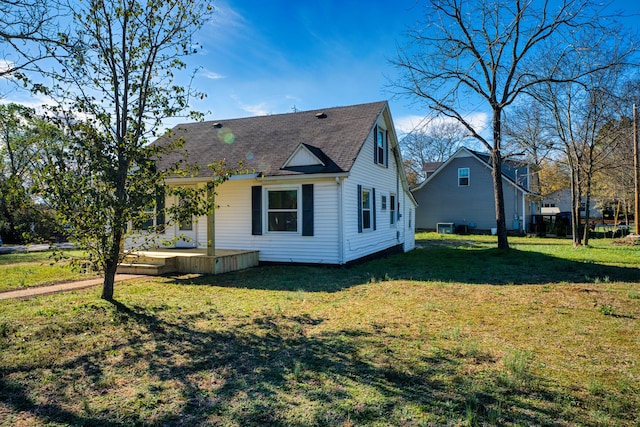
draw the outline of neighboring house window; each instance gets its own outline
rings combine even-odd
[[[393,225],[396,223],[396,195],[394,194],[390,194],[390,224]]]
[[[380,165],[387,167],[388,165],[388,144],[387,131],[380,127],[376,126],[374,136],[375,141],[374,154],[374,162]]]
[[[274,231],[297,232],[298,228],[298,189],[287,189],[285,190],[267,190],[267,215],[268,231]]]
[[[384,195],[382,195],[381,198],[381,210],[383,210],[383,211],[387,209],[387,197]]]
[[[469,186],[469,168],[459,168],[458,171],[458,185],[461,186]]]

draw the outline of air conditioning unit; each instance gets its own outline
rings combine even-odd
[[[440,234],[453,234],[454,232],[454,223],[450,222],[451,223],[437,223],[436,231]]]

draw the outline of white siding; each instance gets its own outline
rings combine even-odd
[[[378,120],[380,126],[389,131],[388,167],[374,163],[374,137],[372,129],[356,160],[348,177],[311,178],[274,180],[244,179],[228,181],[218,187],[215,202],[219,207],[215,213],[215,247],[222,249],[244,249],[259,250],[259,261],[334,264],[342,264],[399,245],[406,251],[414,248],[415,213],[416,207],[410,194],[404,190],[395,156],[392,151],[397,142],[390,116],[386,110]],[[265,189],[281,186],[295,186],[301,190],[302,184],[314,184],[314,236],[302,236],[300,226],[298,232],[268,232],[266,224]],[[376,213],[376,228],[358,233],[358,185],[371,190],[376,189],[372,207]],[[263,235],[252,235],[252,186],[262,186],[263,196],[262,214]],[[207,244],[207,217],[194,219],[195,234],[194,238],[200,248],[205,248]],[[401,206],[395,211],[401,215],[394,224],[390,223],[390,194],[395,194],[397,204]],[[170,239],[177,234],[176,225],[167,228],[166,237]],[[382,196],[386,197],[386,210],[382,209]],[[175,201],[167,199],[167,206]],[[302,205],[298,214],[302,216]]]
[[[260,251],[260,261],[335,264],[339,263],[338,250],[338,223],[336,206],[338,186],[334,178],[321,181],[296,182],[286,181],[277,182],[249,180],[229,181],[220,186],[216,200],[220,207],[215,213],[216,227],[216,247],[228,249],[251,249]],[[255,185],[263,185],[263,196],[265,188],[275,188],[280,185],[300,185],[303,183],[314,184],[314,236],[302,236],[300,232],[267,232],[264,204],[262,209],[263,223],[263,235],[251,235],[251,187]]]
[[[308,149],[300,145],[292,157],[286,164],[287,167],[295,166],[299,166],[316,165],[322,164],[316,156],[311,153]]]
[[[403,204],[405,207],[405,213],[406,221],[404,222],[405,226],[404,244],[403,249],[406,252],[415,249],[415,216],[416,206],[413,201],[409,197],[405,192],[404,197],[405,200]]]
[[[193,230],[189,231],[183,231],[179,229],[179,225],[170,219],[168,215],[165,218],[165,228],[164,232],[155,236],[136,231],[131,234],[125,241],[125,249],[144,249],[156,247],[192,247],[207,248],[207,235],[206,216],[193,218]],[[165,199],[165,206],[173,206],[177,201],[176,196],[167,196]],[[176,242],[170,242],[177,236],[184,236],[188,239],[181,239]],[[206,185],[203,183],[198,186]]]
[[[349,176],[344,182],[343,204],[344,236],[344,262],[348,262],[389,248],[401,244],[406,251],[414,248],[413,223],[411,230],[408,226],[408,209],[415,210],[415,206],[403,189],[395,158],[392,152],[391,143],[391,132],[389,140],[389,154],[388,167],[374,163],[374,136],[371,132],[358,157]],[[375,189],[376,228],[358,233],[358,185],[368,189]],[[401,216],[394,225],[390,224],[390,194],[395,194],[400,205],[399,212]],[[390,125],[384,121],[384,114],[377,123],[386,129],[391,130]],[[387,209],[383,211],[381,204],[382,195],[387,197]]]

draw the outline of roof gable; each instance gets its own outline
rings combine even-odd
[[[503,159],[501,171],[504,176],[526,188],[528,187],[528,164],[523,161],[511,159]],[[492,161],[490,155],[470,150],[474,155],[492,167]],[[523,169],[527,172],[522,173]]]
[[[321,161],[305,144],[301,143],[290,156],[282,167],[284,170],[288,167],[305,166],[325,166],[324,162]]]
[[[283,114],[182,124],[173,128],[170,137],[164,137],[153,143],[162,145],[178,138],[183,138],[185,148],[164,155],[158,162],[160,168],[167,168],[184,158],[183,153],[187,154],[186,162],[193,166],[200,166],[200,177],[211,177],[211,172],[206,166],[222,159],[230,169],[240,166],[244,169],[261,173],[265,176],[282,176],[315,173],[344,173],[350,171],[362,147],[381,113],[388,108],[386,101],[372,103]]]
[[[491,158],[488,154],[476,152],[465,147],[461,147],[446,161],[442,164],[419,185],[411,191],[414,192],[419,190],[422,188],[450,164],[455,158],[468,157],[474,158],[485,167],[491,170],[493,169]],[[525,193],[529,192],[525,186],[523,186],[523,175],[518,174],[518,183],[515,182],[514,178],[509,174],[514,173],[517,173],[516,165],[521,165],[521,167],[526,167],[525,163],[509,160],[503,161],[502,176],[508,183],[518,188]]]

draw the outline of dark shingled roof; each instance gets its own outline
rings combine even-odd
[[[444,163],[445,162],[423,162],[422,171],[427,172],[432,172],[434,171]]]
[[[524,188],[528,188],[528,177],[527,173],[523,173],[522,169],[527,167],[528,164],[525,161],[517,159],[503,159],[501,170],[502,174]],[[478,152],[473,150],[469,150],[483,161],[492,167],[492,160],[490,154]]]
[[[349,172],[362,146],[373,127],[378,117],[387,105],[386,101],[372,103],[283,114],[182,124],[173,128],[171,139],[184,137],[184,148],[171,153],[164,154],[159,163],[160,168],[166,168],[182,159],[185,149],[188,154],[187,161],[189,165],[200,165],[200,176],[205,177],[211,176],[211,172],[206,166],[217,161],[224,159],[228,167],[235,168],[239,161],[243,163],[243,169],[262,173],[266,176],[300,175],[310,173],[332,173]],[[306,148],[322,161],[325,165],[303,166],[283,168],[287,160],[300,144],[305,144]],[[161,138],[153,144],[163,144],[166,138]]]

